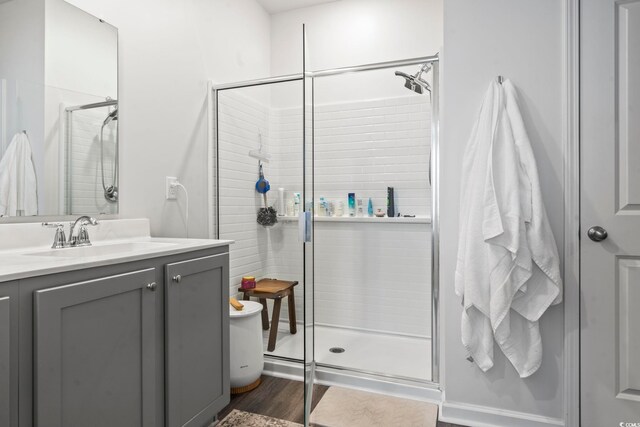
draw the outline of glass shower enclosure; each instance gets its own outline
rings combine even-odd
[[[353,385],[361,379],[374,388],[376,381],[436,389],[439,380],[438,341],[438,100],[439,74],[438,55],[328,70],[310,70],[306,51],[304,73],[213,87],[213,198],[215,237],[237,241],[231,252],[231,295],[238,293],[241,277],[249,275],[297,282],[294,305],[282,304],[275,348],[267,348],[271,330],[264,330],[265,355],[270,370],[295,375],[305,381],[305,424],[312,412],[313,386],[318,383]],[[277,210],[275,225],[264,226],[255,222],[258,210],[270,206]],[[254,186],[261,173],[272,188],[263,197]],[[266,155],[261,162],[248,153],[257,150]],[[267,299],[267,314],[273,323],[273,304]],[[294,335],[289,323],[295,320],[299,324]]]

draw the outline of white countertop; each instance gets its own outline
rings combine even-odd
[[[61,251],[55,254],[65,255],[64,251],[76,251],[80,248],[51,249],[55,230],[42,228],[40,224],[0,224],[0,282],[4,282],[31,277],[114,264],[183,253],[198,250],[230,245],[233,241],[227,240],[172,238],[158,238],[150,236],[148,219],[142,220],[116,220],[102,221],[98,226],[88,229],[95,249],[103,248],[108,252],[109,246],[126,249],[109,253],[78,257],[56,256],[48,255],[52,251]]]

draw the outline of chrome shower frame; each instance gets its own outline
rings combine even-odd
[[[261,79],[215,85],[210,86],[210,103],[212,110],[209,127],[212,131],[209,147],[209,205],[215,208],[214,214],[210,215],[209,234],[211,238],[220,238],[220,228],[219,156],[218,112],[220,91],[296,81],[302,81],[306,78],[314,79],[322,77],[416,65],[422,65],[418,74],[425,72],[430,66],[432,74],[431,99],[431,148],[432,152],[430,167],[432,207],[431,218],[432,233],[431,244],[432,253],[431,262],[431,275],[432,291],[431,306],[432,310],[431,343],[432,374],[430,382],[370,372],[363,370],[318,364],[318,368],[334,369],[400,381],[418,383],[429,388],[440,389],[440,331],[440,307],[439,232],[439,86],[439,55],[435,55],[392,61],[373,63],[348,67],[321,70]],[[271,359],[299,362],[300,360],[266,355]]]
[[[64,152],[65,156],[65,161],[67,165],[71,165],[71,138],[73,133],[72,118],[73,111],[88,110],[97,108],[114,107],[118,108],[118,100],[108,99],[105,101],[68,107],[67,106],[64,110],[66,114],[65,121],[65,148]],[[72,189],[71,168],[66,168],[66,173],[65,194],[71,195]],[[72,214],[71,197],[66,197],[65,212]],[[116,150],[116,157],[115,161],[119,164],[119,150]],[[120,173],[119,172],[116,166],[116,174]],[[117,177],[113,178],[117,181]]]

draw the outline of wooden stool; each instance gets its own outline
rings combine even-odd
[[[267,299],[274,299],[274,304],[272,316],[272,321],[267,350],[270,352],[274,351],[276,343],[281,305],[281,301],[284,297],[288,297],[288,304],[290,331],[291,335],[297,332],[296,324],[294,288],[298,283],[298,281],[285,281],[273,279],[262,279],[257,282],[255,289],[245,289],[239,288],[238,291],[243,293],[243,300],[250,300],[251,295],[257,298],[263,306],[262,315],[262,322],[263,330],[269,330],[269,322],[267,304]]]

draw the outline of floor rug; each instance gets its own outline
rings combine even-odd
[[[301,427],[301,425],[293,422],[278,419],[262,415],[247,412],[233,409],[216,427]]]
[[[336,387],[330,387],[324,395],[312,413],[310,421],[314,425],[320,427],[369,427],[378,426],[382,427],[401,426],[424,427],[437,427],[438,406],[434,404],[395,397]]]

